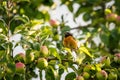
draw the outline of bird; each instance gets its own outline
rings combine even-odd
[[[77,50],[78,48],[77,41],[76,40],[71,33],[67,32],[66,32],[63,39],[63,43],[64,47],[66,47],[72,50]]]

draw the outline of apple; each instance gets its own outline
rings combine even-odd
[[[98,72],[97,71],[96,76],[97,80],[107,80],[108,76],[107,72],[104,70],[102,70]]]
[[[106,19],[109,21],[116,21],[116,19],[118,15],[114,13],[109,13],[111,14],[106,15]]]
[[[21,62],[18,62],[15,64],[16,68],[16,72],[19,73],[24,73],[25,71],[25,64]]]
[[[116,53],[114,56],[114,60],[115,62],[120,64],[120,53]]]
[[[42,70],[46,68],[48,65],[48,63],[46,59],[44,58],[39,58],[37,61],[37,67]]]
[[[84,77],[82,76],[78,76],[77,75],[76,80],[84,80]]]
[[[15,62],[16,61],[24,62],[25,60],[25,54],[24,53],[20,53],[18,54],[13,58],[15,58]]]
[[[58,41],[60,36],[61,35],[57,34],[53,36],[53,40],[56,41]]]
[[[49,22],[51,26],[56,27],[59,25],[59,22],[56,20],[51,19]]]
[[[87,72],[83,72],[83,74],[82,74],[85,80],[88,80],[90,78],[90,74]]]
[[[41,46],[40,51],[40,57],[46,57],[50,54],[49,53],[47,46]]]
[[[112,72],[110,74],[109,72],[108,79],[109,80],[117,80],[117,74],[116,74]]]

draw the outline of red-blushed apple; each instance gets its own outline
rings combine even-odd
[[[46,57],[50,54],[49,53],[47,46],[41,46],[40,51],[40,57]]]
[[[96,76],[97,80],[107,80],[108,76],[107,72],[104,70],[102,70],[98,72],[97,71]]]
[[[37,67],[41,70],[45,69],[48,65],[48,63],[46,59],[44,58],[39,58],[37,61]]]
[[[25,54],[24,53],[20,53],[18,54],[14,57],[15,61],[25,62]]]
[[[115,62],[120,64],[120,53],[116,53],[114,56],[114,60]]]
[[[116,21],[116,19],[118,15],[114,13],[109,13],[111,14],[106,15],[106,19],[109,21]]]
[[[16,73],[24,73],[25,71],[25,64],[21,62],[18,62],[14,65],[16,65]]]
[[[85,80],[83,76],[79,75],[81,76],[77,76],[76,79],[77,80]]]
[[[56,20],[51,19],[49,22],[51,26],[56,27],[59,25],[59,22]]]

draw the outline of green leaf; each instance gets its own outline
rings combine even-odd
[[[49,68],[44,71],[46,71],[46,75],[45,76],[46,80],[58,80],[58,75],[57,71],[52,68],[54,67],[49,66]]]
[[[23,27],[25,26],[21,26],[19,25],[22,25],[28,22],[29,20],[27,16],[15,16],[11,21],[10,25],[10,29],[12,33],[13,34],[15,30],[16,27],[20,26],[19,27]]]
[[[91,13],[87,12],[83,15],[83,20],[85,21],[89,21],[91,18],[90,14]]]
[[[73,12],[73,2],[71,2],[69,1],[67,6],[70,11]]]
[[[50,53],[55,57],[57,57],[58,58],[60,63],[61,63],[61,59],[59,54],[55,48],[49,48]]]
[[[61,31],[62,31],[62,36],[66,31],[70,31],[71,27],[70,29],[70,26],[64,26]]]
[[[5,55],[2,55],[6,53],[5,52],[4,50],[0,50],[0,59]]]
[[[12,76],[15,72],[16,68],[15,67],[15,63],[11,62],[12,63],[8,63],[7,66],[7,74]]]
[[[101,33],[100,36],[102,42],[107,46],[108,46],[109,42],[109,34],[105,33]]]
[[[75,18],[79,16],[80,15],[82,15],[80,14],[86,11],[88,12],[88,11],[92,10],[91,7],[88,7],[80,6],[77,10],[75,14],[74,15]]]
[[[77,77],[76,76],[75,72],[70,72],[72,73],[68,73],[65,78],[65,80],[73,80]]]
[[[2,30],[6,35],[7,33],[7,29],[5,21],[2,19],[0,19],[0,29],[2,29]]]
[[[59,73],[60,77],[64,72],[64,69],[62,68],[60,70],[59,68]]]

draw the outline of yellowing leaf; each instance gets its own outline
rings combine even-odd
[[[93,57],[93,55],[91,55],[87,48],[83,46],[81,46],[78,51],[81,52],[81,51],[88,55],[88,56]]]

